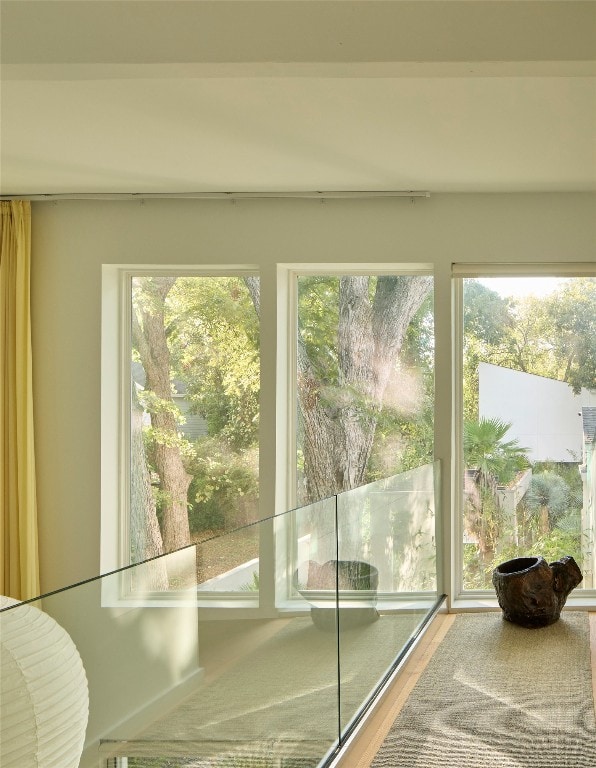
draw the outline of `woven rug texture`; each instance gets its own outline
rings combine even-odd
[[[138,734],[132,734],[121,746],[114,745],[114,754],[130,756],[153,755],[195,755],[196,762],[189,760],[188,766],[228,768],[247,768],[317,766],[338,735],[338,700],[337,639],[335,633],[318,630],[309,618],[292,618],[291,623],[208,685],[201,685],[188,699]],[[340,640],[342,693],[341,704],[342,723],[346,724],[387,670],[397,652],[407,642],[423,614],[384,615],[375,623],[342,631]]]
[[[589,622],[587,613],[566,611],[554,625],[538,629],[526,629],[505,621],[500,613],[460,614],[429,662],[373,761],[372,768],[529,768],[596,768],[596,732],[590,658]]]

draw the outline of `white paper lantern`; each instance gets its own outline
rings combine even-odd
[[[53,618],[31,605],[22,605],[0,614],[0,765],[4,768],[78,768],[83,747],[89,712],[89,700],[87,680],[80,656],[70,636]],[[0,595],[0,607],[4,608],[18,602]]]

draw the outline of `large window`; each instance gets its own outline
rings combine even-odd
[[[464,590],[492,589],[491,574],[496,564],[517,556],[542,555],[550,562],[568,554],[575,558],[585,576],[580,588],[594,589],[595,502],[596,488],[594,440],[596,423],[596,277],[515,276],[503,274],[499,276],[465,278],[462,282],[463,338],[463,383],[460,433],[463,447],[461,485],[461,552]]]
[[[136,562],[229,532],[273,514],[273,506],[263,501],[259,482],[259,442],[271,435],[260,428],[261,357],[260,298],[270,307],[280,296],[261,296],[259,277],[248,271],[186,273],[170,269],[130,270],[113,268],[120,283],[118,306],[114,303],[112,317],[122,317],[119,334],[122,349],[118,397],[124,404],[120,426],[126,436],[119,449],[121,470],[112,476],[123,487],[119,499],[111,495],[113,484],[106,472],[105,521],[117,503],[121,524],[104,532],[119,539],[116,565]],[[286,358],[295,372],[293,408],[277,431],[294,439],[287,472],[277,465],[277,474],[289,480],[277,511],[307,504],[424,465],[433,461],[434,358],[433,281],[427,266],[392,273],[286,272],[293,311],[275,338],[277,356]],[[259,585],[259,576],[270,567],[272,552],[261,553],[258,525],[226,538],[230,545],[224,552],[212,545],[213,562],[197,562],[197,575],[204,591],[254,591]],[[238,582],[238,571],[250,562],[246,584]],[[106,366],[111,364],[109,333],[105,333]],[[267,365],[267,383],[270,392],[276,373]],[[105,466],[114,464],[107,447]]]
[[[171,272],[127,275],[126,289],[130,332],[128,339],[128,361],[130,373],[129,430],[128,546],[129,562],[135,562],[200,541],[258,520],[258,466],[260,366],[259,362],[258,277],[230,275],[179,275]],[[258,537],[251,527],[241,536],[229,537],[230,546],[211,562],[198,562],[200,582],[224,589],[221,576],[258,555]]]
[[[580,589],[596,590],[596,279],[589,267],[569,265],[556,270],[454,264],[456,317],[461,318],[459,351],[453,369],[443,346],[435,356],[434,285],[429,265],[349,265],[279,265],[263,270],[261,283],[254,269],[198,271],[109,269],[118,276],[118,300],[105,290],[106,314],[117,331],[104,324],[104,372],[120,385],[105,389],[103,545],[118,542],[102,565],[104,570],[213,537],[231,529],[429,464],[435,457],[435,416],[453,441],[452,455],[441,431],[439,458],[452,457],[456,466],[453,511],[445,509],[438,533],[452,542],[453,596],[492,589],[491,572],[499,562],[521,555],[540,554],[550,561],[572,554],[585,575]],[[286,579],[271,583],[275,573],[294,574],[295,566],[281,530],[256,526],[228,539],[226,552],[213,545],[213,560],[198,563],[198,576],[205,592],[261,591],[270,605],[289,596]],[[454,370],[456,417],[452,424],[445,384]],[[363,507],[357,536],[364,541],[370,514]],[[120,371],[110,373],[115,345],[122,347]],[[442,408],[435,414],[435,357]],[[245,583],[228,577],[251,562]],[[108,432],[120,411],[118,438],[110,442]],[[443,313],[448,293],[437,284],[437,301]],[[455,537],[446,536],[450,514]]]
[[[296,496],[300,505],[429,463],[433,457],[434,353],[432,278],[429,274],[318,274],[296,275],[297,311],[296,370],[297,427],[296,434]]]
[[[366,485],[396,475],[406,479],[402,488],[357,495],[348,523],[343,519],[343,551],[358,550],[366,560],[379,554],[387,573],[382,579],[383,588],[390,594],[396,589],[404,556],[397,543],[411,535],[412,572],[427,572],[417,561],[425,548],[421,541],[431,540],[434,555],[434,531],[428,535],[429,516],[418,520],[409,471],[432,463],[434,443],[434,374],[433,277],[420,270],[408,273],[360,274],[337,272],[296,273],[294,276],[295,308],[295,494],[300,506]],[[298,540],[314,535],[317,540],[332,542],[333,537],[323,530],[324,519],[303,518],[305,529],[297,531]],[[334,547],[318,552],[319,562],[336,557]]]

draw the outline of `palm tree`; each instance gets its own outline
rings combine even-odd
[[[552,471],[545,471],[533,476],[531,484],[525,499],[527,509],[538,518],[539,522],[540,533],[544,535],[548,534],[553,523],[560,519],[569,511],[570,501],[570,489],[565,480]]]
[[[478,422],[468,421],[464,423],[463,441],[464,457],[467,478],[473,482],[466,489],[468,500],[466,515],[469,531],[476,538],[481,556],[485,565],[493,560],[495,547],[501,534],[502,521],[499,514],[500,509],[496,486],[508,484],[520,470],[528,466],[526,453],[528,449],[520,446],[517,440],[504,441],[511,424],[496,418],[481,418]]]
[[[479,484],[489,487],[497,484],[508,484],[520,470],[528,466],[526,453],[528,449],[520,446],[517,440],[513,440],[505,442],[504,437],[512,425],[495,418],[488,419],[482,418],[477,422],[465,421],[463,438],[464,458],[466,468],[478,470]]]

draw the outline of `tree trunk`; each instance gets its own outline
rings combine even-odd
[[[171,277],[143,278],[143,292],[146,302],[138,311],[138,315],[133,311],[133,336],[146,376],[146,388],[156,397],[153,405],[148,407],[155,436],[154,458],[156,470],[159,476],[164,503],[162,521],[163,543],[166,553],[190,544],[190,534],[187,503],[187,494],[191,477],[185,470],[178,441],[178,423],[175,415],[176,411],[172,396],[170,377],[170,354],[167,342],[164,313],[166,297],[176,278]]]
[[[432,278],[428,276],[379,276],[373,301],[369,297],[369,277],[345,276],[340,279],[338,341],[339,379],[337,389],[324,388],[318,379],[299,336],[297,355],[297,383],[303,442],[308,501],[315,501],[363,484],[373,444],[378,418],[386,388],[399,357],[408,326],[432,287]],[[254,278],[244,278],[258,315],[260,308],[259,282]]]
[[[543,535],[548,535],[550,531],[549,510],[548,506],[542,505],[540,508],[540,533]]]
[[[304,435],[304,457],[308,499],[312,501],[363,485],[386,388],[398,360],[408,326],[432,287],[432,278],[424,276],[379,276],[373,302],[369,297],[369,277],[348,276],[340,278],[338,344],[339,379],[337,391],[323,390],[314,373],[303,346],[299,340],[298,359],[298,395]]]
[[[132,383],[131,400],[131,447],[130,530],[130,562],[135,563],[157,557],[163,553],[163,543],[156,512],[156,506],[145,455],[142,431],[142,410],[138,401],[135,385]],[[165,563],[161,559],[142,567],[143,586],[148,589],[161,591],[168,588],[168,581]],[[148,574],[150,583],[146,583]]]

